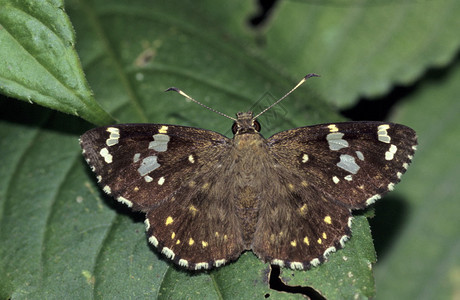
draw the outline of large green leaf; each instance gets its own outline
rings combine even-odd
[[[251,253],[245,253],[237,262],[214,271],[194,274],[175,268],[148,245],[144,231],[143,216],[132,212],[101,192],[80,154],[77,137],[92,126],[72,116],[9,99],[0,101],[0,153],[2,160],[0,177],[0,298],[179,298],[287,298],[295,296],[270,290],[267,281],[268,268]],[[342,119],[327,103],[332,97],[321,85],[338,86],[345,100],[351,95],[353,100],[370,84],[391,86],[400,80],[392,71],[384,78],[370,76],[351,85],[339,83],[350,78],[339,68],[312,69],[299,63],[309,48],[305,44],[300,52],[292,51],[294,41],[284,41],[276,56],[272,47],[257,47],[252,31],[245,26],[247,18],[256,10],[249,1],[170,1],[160,4],[149,1],[107,1],[73,0],[65,3],[78,38],[76,46],[87,78],[100,104],[121,122],[156,122],[197,126],[228,134],[231,122],[187,102],[175,93],[166,94],[162,91],[173,84],[208,105],[229,114],[252,107],[257,111],[287,91],[306,73],[318,72],[324,77],[312,79],[293,94],[272,113],[261,119],[265,136],[291,127]],[[329,298],[366,298],[374,295],[372,268],[375,258],[366,217],[357,215],[353,224],[353,236],[344,249],[331,255],[329,262],[306,272],[282,270],[282,278],[287,284],[312,286]],[[394,272],[400,277],[388,278],[407,257],[403,255],[417,243],[416,232],[424,230],[426,239],[442,236],[429,236],[420,217],[407,220],[404,225],[414,229],[407,231],[396,247],[387,251],[381,265],[377,265],[378,285],[393,288],[391,296],[396,296],[395,282],[403,282],[409,272]],[[427,182],[409,179],[417,173],[416,168],[393,194],[411,203],[411,208],[416,214],[419,203],[428,202],[428,193],[403,191],[423,191]],[[283,10],[296,3],[281,3],[267,25],[267,40],[282,28],[286,36],[303,27],[303,23],[288,24],[303,11],[298,9],[289,17],[283,15]],[[435,119],[439,127],[419,126],[408,117],[414,115],[407,109],[396,116],[398,121],[413,126],[423,142],[425,136],[444,137],[444,141],[455,140],[441,125],[456,126],[447,120]],[[414,53],[409,53],[411,69],[422,71],[442,57],[446,64],[453,50],[434,44],[419,61]],[[414,93],[412,103],[416,105],[436,89],[445,97],[448,84]],[[417,259],[440,260],[439,252],[411,253],[411,267],[417,269]],[[326,15],[338,10],[353,20],[350,7],[318,6],[313,7]],[[401,296],[425,286],[428,266],[421,280],[404,286]],[[329,52],[318,44],[308,56],[326,62]],[[334,24],[327,22],[319,24],[315,25],[315,36],[327,36]],[[417,113],[428,125],[433,107],[419,106]],[[278,67],[285,64],[283,57],[299,62],[288,75]],[[373,49],[391,66],[391,50]],[[456,241],[456,230],[446,230],[442,241]],[[415,26],[424,15],[419,11],[419,19],[412,18],[412,27],[419,36],[425,32]],[[449,106],[439,106],[440,113],[453,114],[454,102]],[[430,291],[441,289],[443,276],[439,276]],[[61,71],[67,77],[80,71],[76,63],[72,70]],[[83,107],[79,114],[92,113],[104,119],[104,115]],[[350,66],[357,59],[351,55],[344,57],[344,64]],[[356,47],[357,41],[342,39],[343,46]],[[366,33],[370,39],[378,26],[368,26]],[[429,167],[433,181],[442,170]],[[449,163],[456,158],[442,154],[441,161]],[[387,203],[385,198],[375,212],[384,211]],[[416,164],[423,167],[423,153],[419,155]],[[444,1],[440,4],[453,10],[452,2]],[[43,73],[37,72],[31,78],[35,83]],[[370,13],[378,10],[365,6],[360,9]],[[452,37],[452,45],[458,45],[458,38],[449,32]],[[8,62],[21,66],[20,57]],[[17,8],[17,1],[2,1]],[[455,278],[456,268],[452,267],[450,278]],[[446,27],[452,21],[439,19]],[[27,89],[38,85],[22,83]],[[0,79],[5,77],[5,70],[0,69]],[[312,12],[303,10],[305,19]]]
[[[308,69],[325,76],[326,80],[322,80],[318,85],[319,92],[330,102],[342,107],[349,106],[360,96],[373,97],[387,93],[395,84],[410,85],[430,67],[443,66],[449,63],[457,52],[460,44],[460,36],[458,32],[460,20],[457,16],[460,9],[460,2],[456,0],[429,1],[357,0],[345,1],[331,0],[329,1],[281,1],[272,23],[267,29],[266,43],[268,48],[263,52],[291,73]]]
[[[378,295],[383,299],[394,298],[396,291],[399,299],[456,299],[460,292],[460,191],[458,181],[460,177],[460,163],[458,158],[460,151],[460,103],[457,98],[460,93],[460,62],[457,58],[456,64],[441,77],[422,81],[419,88],[411,95],[396,114],[394,119],[413,127],[419,134],[419,149],[413,164],[397,194],[402,200],[398,206],[384,207],[385,203],[380,203],[377,208],[388,216],[393,216],[393,220],[375,219],[381,238],[388,227],[395,224],[398,229],[397,235],[384,238],[385,250],[382,259],[376,269]],[[393,208],[399,208],[398,212]]]
[[[81,117],[96,124],[104,124],[114,121],[95,101],[82,71],[78,57],[75,51],[75,39],[73,29],[63,9],[63,1],[58,0],[38,1],[16,0],[0,0],[0,90],[3,94],[32,103],[37,103],[44,106]]]

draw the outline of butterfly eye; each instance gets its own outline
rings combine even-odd
[[[238,127],[237,123],[235,121],[232,126],[232,133],[235,134],[236,134]]]
[[[260,132],[261,128],[261,127],[260,123],[256,120],[254,120],[253,123],[254,129],[258,132]]]

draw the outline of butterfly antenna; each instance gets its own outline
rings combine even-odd
[[[309,78],[312,77],[319,77],[319,75],[312,73],[311,74],[307,74],[298,84],[282,97],[278,100],[265,109],[254,117],[253,119],[256,119],[261,115],[276,105],[283,100],[301,85]]]
[[[238,120],[234,118],[227,115],[212,108],[207,106],[200,102],[194,99],[185,93],[181,90],[175,87],[171,87],[167,89],[166,88],[165,92],[170,91],[174,91],[178,93],[184,97],[198,104],[207,109],[220,115],[230,119],[234,121],[236,121]]]

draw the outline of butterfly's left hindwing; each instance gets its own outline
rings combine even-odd
[[[407,168],[416,148],[416,136],[413,130],[403,125],[377,122],[347,122],[303,127],[278,133],[266,140],[269,156],[277,173],[271,175],[277,187],[270,192],[261,202],[258,224],[254,237],[252,249],[260,258],[271,263],[296,269],[305,269],[323,262],[329,254],[343,247],[351,232],[352,209],[363,208],[372,203],[393,188]]]

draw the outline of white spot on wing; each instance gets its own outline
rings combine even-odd
[[[316,258],[312,260],[311,259],[310,264],[315,267],[319,265],[320,264],[320,260],[317,258]]]
[[[145,219],[144,223],[145,225],[146,231],[148,231],[150,227],[150,223],[148,219]]]
[[[112,134],[114,134],[114,136],[118,135],[119,138],[119,129],[115,127],[109,127],[105,130],[108,132]]]
[[[378,194],[375,195],[371,197],[366,200],[366,205],[370,205],[374,203],[376,203],[374,202],[378,200],[382,197]]]
[[[188,267],[189,264],[187,260],[183,259],[180,259],[178,263],[180,266],[184,267]]]
[[[151,236],[150,238],[149,236],[149,242],[156,247],[158,246],[158,241],[155,236]]]
[[[357,173],[360,168],[356,163],[355,158],[347,154],[343,154],[340,156],[340,160],[338,164],[337,162],[337,166],[343,169],[348,172],[353,174],[357,174]]]
[[[118,144],[118,139],[108,139],[107,138],[106,143],[108,146],[112,146]]]
[[[326,137],[326,139],[329,145],[329,149],[333,150],[331,151],[336,151],[341,149],[344,148],[348,147],[348,142],[341,138],[345,135],[343,133],[339,132],[331,132],[333,133],[329,133]]]
[[[330,150],[335,151],[337,151],[343,148],[345,148],[349,146],[348,142],[341,138],[345,135],[343,133],[337,132],[332,132],[327,135],[326,138],[328,142]]]
[[[132,207],[133,205],[133,203],[127,199],[121,196],[120,195],[117,199],[117,201],[118,201],[128,206],[128,207]]]
[[[394,189],[395,184],[394,183],[390,183],[390,185],[389,183],[387,187],[389,191],[393,191]]]
[[[378,140],[385,143],[390,143],[391,139],[390,135],[389,137],[387,130],[391,127],[387,124],[383,124],[383,125],[378,126],[378,133],[377,131],[378,136]]]
[[[144,175],[144,180],[147,182],[152,182],[153,180],[153,178],[151,176],[147,175],[145,177]]]
[[[163,176],[161,177],[160,178],[157,183],[159,184],[157,185],[163,185],[165,181],[165,179]]]
[[[345,235],[343,236],[342,236],[340,240],[340,244],[342,248],[346,245],[344,244],[349,240],[349,236]]]
[[[138,169],[138,173],[142,176],[144,176],[151,172],[159,167],[160,167],[160,165],[157,161],[157,156],[148,156],[142,160],[140,167]]]
[[[162,251],[160,252],[162,253],[167,257],[171,259],[174,259],[175,255],[173,251],[170,249],[166,247],[163,247]]]
[[[111,188],[110,187],[106,185],[106,186],[103,187],[103,191],[108,194],[111,194]]]
[[[337,176],[333,176],[332,179],[335,184],[337,184],[340,180]]]
[[[151,142],[149,144],[148,148],[151,149],[152,149],[158,152],[164,152],[167,150],[167,146],[170,139],[171,138],[167,135],[163,134],[156,134],[152,136],[154,140]]]
[[[309,159],[309,156],[307,154],[303,154],[302,159],[302,163],[306,163]]]
[[[221,260],[217,260],[214,262],[214,266],[216,267],[219,267],[225,264],[226,263],[226,259],[219,259]]]
[[[206,262],[200,262],[202,263],[197,263],[195,266],[195,270],[206,269],[210,268],[209,267],[209,264]]]
[[[108,139],[107,138],[106,143],[108,146],[112,146],[118,144],[120,135],[119,134],[119,129],[114,127],[109,127],[105,130],[110,133],[110,135]]]
[[[336,248],[332,246],[328,248],[327,248],[324,253],[323,256],[324,258],[328,258],[326,257],[328,256],[332,253],[336,251]]]
[[[303,263],[299,262],[291,262],[290,264],[290,268],[293,269],[303,270],[304,268]]]
[[[348,224],[347,224],[350,229],[352,225],[353,218],[351,215],[348,219]]]
[[[139,161],[140,157],[141,154],[139,153],[135,153],[133,157],[133,162],[135,163]]]
[[[100,153],[100,154],[104,159],[106,163],[112,163],[113,156],[112,158],[112,156],[109,152],[107,148],[102,148],[99,153]]]
[[[356,154],[359,160],[360,159],[362,161],[364,161],[364,156],[362,152],[360,151],[356,151]]]
[[[195,163],[195,160],[193,155],[191,153],[188,157],[189,162],[191,163]]]
[[[279,259],[273,259],[271,262],[271,264],[277,265],[281,267],[284,267],[284,261]]]
[[[397,151],[397,146],[396,146],[393,144],[392,144],[389,149],[390,150],[386,151],[385,155],[385,159],[388,160],[392,160],[394,157],[394,155]]]

